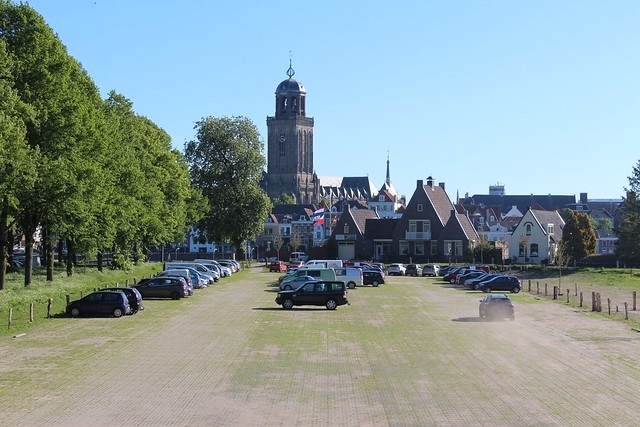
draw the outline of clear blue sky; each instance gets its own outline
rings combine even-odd
[[[28,3],[39,12],[97,84],[104,97],[112,88],[132,100],[136,112],[151,119],[171,135],[174,146],[182,151],[185,142],[194,138],[193,124],[203,116],[246,116],[256,124],[266,142],[266,117],[275,114],[275,88],[285,78],[291,51],[295,76],[307,89],[307,115],[314,117],[314,168],[319,175],[368,176],[378,188],[384,183],[387,154],[390,158],[392,183],[400,193],[411,197],[417,180],[432,175],[436,182],[445,182],[448,196],[488,193],[489,184],[504,183],[507,194],[588,194],[590,198],[619,198],[640,155],[640,1],[431,1],[270,1],[32,0]]]

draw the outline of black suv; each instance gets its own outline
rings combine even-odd
[[[189,289],[184,277],[164,276],[157,276],[159,277],[143,279],[134,287],[141,293],[143,299],[152,298],[171,298],[175,300],[189,296]]]
[[[490,319],[507,318],[514,320],[515,317],[514,312],[514,307],[509,297],[504,294],[488,294],[487,296],[480,300],[479,311],[479,316],[481,319],[486,317]]]
[[[474,285],[474,289],[489,293],[493,290],[505,291],[509,291],[512,293],[516,293],[520,292],[521,288],[521,281],[517,277],[508,275],[499,275],[488,280],[480,282],[477,287]]]
[[[307,305],[326,306],[327,309],[334,310],[340,305],[349,304],[347,297],[347,291],[344,283],[340,281],[316,281],[303,284],[295,290],[286,290],[278,293],[275,302],[280,305],[285,309],[290,309],[294,306]]]
[[[376,287],[380,284],[384,284],[385,283],[384,279],[384,275],[378,271],[364,270],[363,273],[363,285],[371,285]]]

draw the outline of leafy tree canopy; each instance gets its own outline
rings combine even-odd
[[[633,263],[640,263],[640,200],[637,198],[640,193],[640,160],[633,168],[632,174],[629,178],[629,187],[625,187],[626,196],[623,198],[623,202],[619,210],[621,218],[617,221],[615,230],[618,237],[616,248],[616,255]]]
[[[265,164],[265,160],[262,154],[263,147],[258,130],[250,120],[244,117],[206,117],[196,123],[196,140],[185,143],[185,155],[193,185],[203,193],[208,201],[208,215],[196,224],[201,240],[211,242],[231,242],[239,249],[243,242],[252,238],[262,230],[265,218],[271,208],[271,203],[267,195],[260,189],[259,184]]]
[[[597,240],[595,232],[589,215],[585,213],[572,211],[566,220],[562,238],[565,255],[571,260],[579,260],[595,252]]]

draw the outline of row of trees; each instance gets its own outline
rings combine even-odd
[[[68,54],[65,47],[40,15],[27,5],[0,0],[0,289],[4,288],[12,234],[25,235],[25,286],[32,282],[32,258],[35,231],[41,230],[48,281],[53,279],[53,250],[62,238],[67,242],[67,273],[71,274],[75,254],[101,254],[104,249],[112,250],[116,261],[141,256],[149,245],[184,240],[186,224],[194,224],[208,209],[203,193],[191,185],[186,159],[179,151],[172,149],[169,135],[150,120],[135,113],[131,102],[124,96],[112,91],[106,100],[102,99],[98,89],[81,65]]]

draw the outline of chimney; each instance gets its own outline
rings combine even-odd
[[[423,188],[423,180],[417,180],[417,188],[419,189]]]
[[[443,189],[444,191],[445,189],[445,184],[444,182],[440,182],[439,185],[439,187]]]
[[[587,193],[580,193],[580,202],[583,203],[587,203],[588,200]]]
[[[432,187],[433,187],[434,182],[432,177],[430,176],[428,177],[427,178],[427,186]]]

